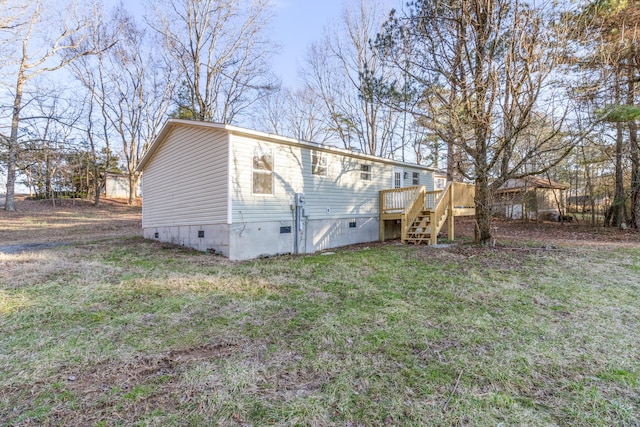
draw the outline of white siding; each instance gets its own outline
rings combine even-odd
[[[377,216],[379,208],[379,190],[393,188],[392,181],[394,165],[370,159],[362,159],[339,153],[326,152],[328,173],[326,177],[312,174],[312,148],[265,141],[232,134],[232,177],[233,223],[293,220],[293,213],[291,206],[294,202],[294,194],[300,192],[305,194],[305,209],[308,220],[324,220],[334,218],[353,218]],[[262,195],[252,194],[252,163],[254,150],[257,144],[272,148],[274,155],[274,195]],[[422,169],[403,166],[403,171],[408,173],[408,179],[404,179],[404,186],[412,186],[412,172],[420,172],[420,185],[425,185],[429,191],[433,188],[432,173]],[[361,164],[372,164],[371,181],[361,180]]]
[[[187,126],[178,126],[172,130],[144,169],[143,190],[143,227],[173,226],[218,224],[227,222],[228,184],[228,136],[227,131]]]
[[[105,183],[104,193],[106,197],[113,198],[129,198],[129,180],[127,176],[117,175],[107,175]],[[139,182],[135,192],[135,197],[141,197],[141,182]]]

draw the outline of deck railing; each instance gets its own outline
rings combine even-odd
[[[437,190],[433,191],[429,191],[425,193],[425,208],[428,209],[432,209],[435,207],[436,201],[442,192],[444,190]]]
[[[407,234],[413,222],[416,218],[424,209],[425,204],[426,200],[426,195],[425,186],[420,186],[415,198],[407,207],[404,212],[402,220],[402,224],[401,239],[404,242],[407,236]]]
[[[437,236],[446,219],[448,214],[452,214],[451,208],[452,206],[452,200],[454,195],[453,191],[452,182],[448,182],[445,188],[438,195],[434,203],[434,207],[430,209],[430,244],[437,244]]]
[[[380,210],[382,214],[399,213],[404,212],[406,208],[412,204],[421,188],[420,186],[412,186],[410,187],[399,188],[380,191]]]
[[[449,182],[443,190],[427,191],[424,186],[414,186],[380,191],[380,239],[384,241],[384,220],[401,220],[402,224],[401,235],[403,243],[409,230],[421,211],[427,211],[429,216],[429,237],[432,244],[437,243],[437,235],[448,218],[449,222],[448,237],[453,240],[454,232],[453,217],[458,216],[473,215],[475,211],[474,199],[475,195],[475,187],[469,184]]]
[[[460,216],[475,215],[475,186],[471,184],[460,183],[458,182],[452,182],[452,188],[453,192],[452,203],[453,211],[455,216]]]

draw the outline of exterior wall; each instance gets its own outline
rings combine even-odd
[[[558,217],[563,212],[559,212],[556,197],[560,204],[560,209],[564,209],[563,195],[562,194],[563,190],[539,188],[525,192],[510,192],[500,193],[496,195],[494,203],[494,212],[499,215],[503,215],[507,218],[514,219],[522,219],[524,218],[532,220],[543,219],[553,219]]]
[[[199,226],[195,225],[187,226],[171,226],[143,227],[143,238],[150,239],[190,247],[205,252],[216,252],[228,257],[230,256],[229,245],[229,227],[226,223],[216,225],[205,225]]]
[[[537,189],[536,194],[536,210],[529,212],[530,219],[554,219],[564,213],[560,211],[564,209],[564,203],[562,194],[562,190],[548,189]],[[559,211],[558,202],[561,206]]]
[[[113,198],[129,198],[129,180],[127,176],[121,175],[108,175],[105,184],[104,193],[106,197]],[[141,182],[139,182],[134,197],[141,197]]]
[[[296,242],[299,253],[309,253],[350,244],[377,241],[379,230],[379,190],[394,188],[394,173],[399,172],[403,186],[413,186],[413,172],[419,173],[419,185],[424,185],[430,192],[434,187],[433,171],[324,147],[302,144],[293,140],[222,125],[170,121],[143,161],[143,236],[147,238],[191,247],[203,251],[213,250],[235,261],[295,252]],[[273,194],[253,194],[253,157],[256,146],[271,148],[273,155]],[[312,156],[314,151],[323,152],[327,159],[327,175],[321,176],[312,174]],[[295,193],[305,193],[305,203],[301,219],[301,229],[296,234],[295,215]],[[361,164],[371,165],[371,180],[361,179]]]
[[[426,185],[428,192],[433,189],[433,172],[409,166],[400,166],[370,159],[359,158],[318,148],[267,141],[232,134],[231,139],[232,214],[233,225],[230,231],[230,259],[245,259],[294,252],[295,226],[295,212],[294,199],[296,193],[305,193],[302,229],[299,233],[298,253],[307,253],[357,243],[377,241],[379,237],[379,190],[393,188],[394,169],[401,172],[404,186],[413,186],[413,172],[419,173],[419,185]],[[272,149],[274,160],[273,172],[274,192],[268,195],[253,194],[253,154],[257,145]],[[327,156],[327,176],[312,174],[312,155],[313,151],[321,151]],[[361,180],[361,164],[371,165],[371,180]],[[281,227],[291,227],[291,233],[281,233]],[[348,226],[355,222],[354,228]]]
[[[143,187],[143,215],[142,224],[144,229],[150,228],[218,224],[227,222],[227,207],[228,169],[227,165],[228,139],[226,131],[222,131],[196,127],[180,126],[172,131],[144,170]]]
[[[294,202],[295,193],[305,193],[305,208],[308,218],[314,220],[377,216],[379,209],[379,190],[393,188],[393,173],[394,165],[385,163],[345,156],[341,153],[326,152],[328,173],[326,177],[311,174],[312,148],[304,146],[292,146],[232,135],[232,181],[233,223],[244,222],[279,221],[294,220],[291,206]],[[274,158],[274,194],[270,195],[253,194],[252,181],[252,162],[254,149],[258,145],[273,148]],[[421,169],[407,166],[400,169],[408,174],[403,186],[412,186],[412,172],[420,173],[420,185],[425,185],[428,191],[433,190],[433,180],[432,173]],[[360,179],[360,164],[372,165],[372,176],[370,181]]]
[[[234,224],[230,230],[230,253],[229,258],[233,260],[245,260],[260,257],[294,253],[294,221],[267,221],[239,224]],[[306,219],[302,220],[302,229],[299,234],[299,253],[310,253],[352,244],[371,242],[378,240],[378,217],[360,217],[359,218],[314,220]],[[291,232],[281,233],[282,227],[290,228]],[[350,223],[355,223],[355,227],[350,227]]]

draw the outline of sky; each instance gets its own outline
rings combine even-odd
[[[300,66],[304,63],[308,49],[312,43],[322,39],[324,29],[332,23],[339,21],[346,0],[279,0],[276,4],[276,14],[272,26],[274,30],[272,38],[281,45],[280,53],[273,60],[274,72],[282,79],[284,86],[295,87],[297,83],[297,73]]]
[[[275,74],[281,78],[284,86],[295,88],[298,84],[298,68],[304,64],[308,49],[312,43],[322,39],[325,28],[339,21],[346,5],[354,7],[362,1],[373,1],[371,0],[274,0],[274,16],[271,26],[272,33],[268,36],[281,46],[272,61]],[[129,1],[124,3],[131,12],[140,16],[144,13],[144,2],[138,1]],[[378,0],[389,12],[393,6],[400,7],[406,0]],[[121,0],[105,0],[106,6],[116,6]],[[388,11],[384,11],[385,16]]]
[[[297,69],[304,64],[308,49],[313,42],[322,40],[324,29],[335,23],[339,22],[346,4],[357,6],[361,0],[276,0],[276,14],[272,26],[274,31],[271,37],[281,45],[280,53],[273,60],[274,71],[282,79],[284,86],[293,87],[297,85]],[[388,5],[389,12],[394,5],[397,9],[405,2],[401,0],[384,0],[379,3]]]

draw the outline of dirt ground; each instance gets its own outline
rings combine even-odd
[[[94,207],[91,201],[83,200],[68,200],[56,201],[56,206],[46,200],[31,200],[23,195],[16,198],[16,212],[0,211],[0,246],[48,244],[88,241],[121,236],[141,236],[141,202],[136,206],[128,206],[124,199],[102,199],[100,207]],[[623,230],[615,228],[594,227],[581,223],[535,222],[515,221],[495,219],[492,224],[495,245],[517,245],[526,243],[537,242],[543,245],[569,245],[573,244],[597,246],[640,246],[640,232],[631,229]],[[456,218],[456,239],[468,241],[473,239],[474,221],[471,217]]]
[[[91,201],[75,199],[56,200],[55,207],[50,200],[32,200],[25,196],[16,196],[16,211],[10,212],[0,209],[0,246],[24,244],[43,244],[87,241],[120,236],[141,235],[141,209],[139,200],[137,206],[128,206],[125,199],[102,199],[99,207],[95,207]]]
[[[620,230],[622,229],[598,226],[594,227],[583,223],[569,222],[562,223],[546,221],[542,222],[514,220],[495,218],[492,222],[492,233],[495,245],[504,245],[519,244],[536,242],[547,245],[616,246],[640,246],[640,233],[633,229]],[[456,218],[455,229],[456,237],[462,237],[473,239],[475,222],[472,217]]]

